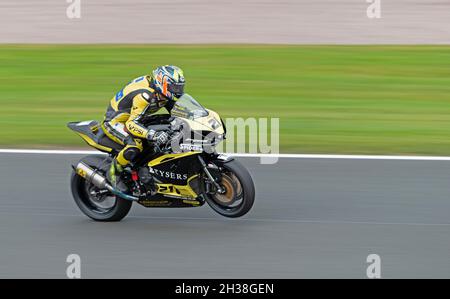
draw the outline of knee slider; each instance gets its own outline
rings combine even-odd
[[[131,161],[135,159],[140,152],[140,150],[136,147],[130,147],[124,151],[123,156],[126,160]]]

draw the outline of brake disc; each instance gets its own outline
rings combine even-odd
[[[218,183],[225,189],[225,193],[215,193],[213,196],[216,202],[224,206],[229,206],[233,204],[238,198],[239,193],[237,192],[238,188],[235,183],[233,179],[229,176],[223,173],[221,181]]]

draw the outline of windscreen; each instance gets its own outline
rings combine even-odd
[[[185,93],[177,100],[173,107],[171,111],[171,115],[174,116],[185,118],[189,119],[194,120],[198,118],[207,116],[209,112],[191,96]]]

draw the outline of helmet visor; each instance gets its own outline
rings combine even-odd
[[[177,97],[179,97],[183,95],[184,91],[184,83],[173,83],[168,86],[168,91],[175,95]]]

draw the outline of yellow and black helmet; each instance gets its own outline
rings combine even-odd
[[[183,72],[179,67],[171,65],[164,65],[166,66],[161,66],[155,69],[152,73],[153,80],[155,89],[161,94],[165,97],[171,100],[175,100],[183,95],[184,91],[185,80]]]

